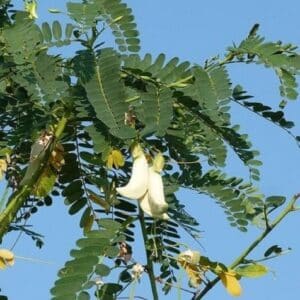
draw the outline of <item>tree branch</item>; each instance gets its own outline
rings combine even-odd
[[[288,204],[272,223],[271,223],[268,228],[267,226],[263,233],[246,248],[239,257],[238,256],[228,268],[233,269],[243,262],[246,257],[257,247],[282,220],[291,212],[296,210],[295,205],[296,201],[300,198],[300,194],[297,194],[292,198]],[[208,283],[208,284],[197,296],[192,299],[194,300],[198,300],[202,299],[205,294],[209,291],[221,280],[218,276]]]
[[[55,139],[52,139],[44,150],[31,162],[29,164],[23,179],[20,184],[19,188],[9,197],[7,206],[4,210],[0,215],[0,241],[2,241],[3,236],[7,231],[11,222],[15,219],[16,215],[19,210],[24,204],[26,200],[31,193],[34,186],[43,172],[47,166],[47,161],[48,161],[52,151],[55,143]],[[56,126],[54,134],[55,138],[59,138],[61,135],[66,125],[67,121],[67,117],[62,117]]]

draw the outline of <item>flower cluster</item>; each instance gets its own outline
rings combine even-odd
[[[117,192],[123,196],[132,199],[137,199],[142,210],[153,218],[158,219],[168,220],[169,216],[166,212],[168,208],[168,204],[165,200],[163,182],[160,174],[164,166],[164,159],[161,153],[157,154],[153,161],[152,165],[150,166],[140,145],[136,143],[132,150],[133,164],[131,177],[126,186],[116,188]]]

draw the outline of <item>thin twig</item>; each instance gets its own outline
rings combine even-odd
[[[279,124],[274,122],[271,120],[267,118],[266,118],[257,112],[248,107],[239,101],[232,98],[229,100],[231,100],[237,104],[248,110],[253,113],[257,115],[261,118],[274,125],[278,127],[284,131],[293,138],[299,148],[300,148],[300,144],[297,140],[296,136],[289,130],[288,129],[283,127]]]
[[[134,296],[134,299],[137,299],[148,300],[148,299],[141,296]],[[131,299],[128,297],[119,297],[116,299]]]
[[[84,191],[87,197],[87,203],[89,207],[90,208],[94,218],[94,220],[97,220],[97,216],[92,205],[89,195],[86,185],[84,177],[85,177],[83,171],[80,155],[80,152],[78,140],[78,130],[76,125],[75,124],[76,139],[75,137],[76,151],[77,157],[79,170],[80,174],[80,180],[81,180]],[[99,228],[99,225],[98,226]]]
[[[158,283],[168,285],[177,289],[179,289],[183,291],[194,295],[195,293],[194,291],[190,290],[184,288],[179,285],[173,284],[169,282],[165,281],[160,278],[156,278],[156,280]]]
[[[293,197],[285,208],[269,226],[269,228],[266,228],[261,235],[256,238],[242,253],[239,257],[238,256],[228,268],[233,269],[242,263],[249,254],[261,243],[278,224],[287,216],[290,212],[295,211],[295,205],[296,201],[300,198],[300,193]],[[202,299],[204,295],[210,291],[220,280],[220,279],[221,278],[217,277],[213,279],[215,280],[210,281],[206,287],[199,294],[196,298],[193,298],[193,300],[198,300]]]
[[[12,245],[10,249],[12,251],[14,249],[21,237],[23,232],[23,230],[20,230],[20,231],[16,239]],[[26,218],[23,224],[23,227],[25,227],[27,222],[27,220]]]

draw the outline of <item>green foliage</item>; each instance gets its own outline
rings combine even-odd
[[[33,192],[35,196],[40,197],[46,197],[52,190],[56,181],[57,176],[53,170],[49,167],[44,171],[44,172],[37,182],[35,190]]]
[[[170,90],[165,88],[159,89],[157,87],[149,85],[146,92],[140,95],[141,99],[141,105],[137,106],[136,110],[138,119],[145,124],[145,128],[141,132],[142,136],[153,134],[154,132],[159,136],[163,136],[166,130],[169,126],[173,115],[172,106],[172,94]]]
[[[243,179],[234,177],[228,177],[223,173],[216,170],[206,172],[198,182],[198,186],[195,188],[201,193],[206,194],[215,199],[224,210],[225,214],[226,214],[231,226],[235,226],[242,231],[247,231],[247,225],[256,215],[262,212],[264,203],[263,199],[263,195],[259,194],[257,189],[250,183],[244,182]]]
[[[226,69],[222,66],[213,66],[207,70],[200,67],[195,67],[191,70],[195,80],[194,84],[187,87],[183,90],[185,95],[189,96],[198,102],[200,106],[200,111],[209,117],[217,125],[226,124],[228,121],[227,114],[222,114],[220,119],[220,101],[227,99],[231,96],[231,86]]]
[[[116,256],[114,253],[118,253],[119,251],[115,241],[121,241],[119,234],[120,230],[120,224],[110,219],[103,220],[99,223],[103,227],[96,230],[93,230],[86,234],[86,237],[79,239],[76,243],[79,248],[71,250],[70,254],[72,258],[72,260],[66,262],[64,267],[58,271],[59,279],[55,281],[53,288],[51,289],[52,299],[65,299],[70,298],[75,299],[89,299],[89,294],[84,290],[87,290],[94,286],[97,290],[97,283],[95,275],[107,276],[111,269],[106,265],[102,263],[104,257],[108,256],[112,258]],[[102,286],[101,290],[105,289],[106,293],[110,295],[114,295],[115,291],[109,284],[110,290]]]
[[[110,132],[114,135],[127,138],[133,137],[135,134],[134,130],[128,127],[124,126],[125,113],[127,112],[128,106],[125,102],[125,92],[122,84],[120,81],[119,71],[121,62],[116,52],[110,48],[102,49],[99,55],[96,55],[92,53],[79,53],[79,56],[75,62],[75,71],[80,72],[79,75],[85,88],[87,95],[89,101],[93,107],[99,120],[103,122],[110,130]],[[79,59],[81,64],[84,62],[88,68],[91,77],[87,79],[79,68],[76,63]]]
[[[138,36],[139,35],[134,22],[134,17],[132,14],[132,10],[124,3],[119,0],[93,0],[98,6],[101,12],[101,16],[106,23],[110,27],[115,38],[115,41],[118,46],[120,52],[139,52],[140,48]]]
[[[83,3],[69,2],[68,1],[67,6],[70,17],[79,24],[79,35],[91,28],[96,26],[97,22],[104,22],[112,29],[112,33],[115,37],[115,41],[118,46],[120,52],[138,52],[140,49],[138,34],[131,9],[127,7],[127,5],[118,0],[96,0]]]
[[[63,25],[57,21],[37,26],[27,13],[19,11],[13,15],[7,14],[7,2],[1,1],[1,9],[0,90],[0,157],[9,166],[5,172],[8,188],[17,192],[3,202],[8,204],[0,218],[7,215],[14,220],[4,229],[0,221],[1,237],[6,230],[24,232],[35,240],[38,247],[42,245],[42,237],[23,224],[41,205],[50,206],[53,197],[62,196],[70,215],[81,214],[79,224],[85,236],[77,241],[77,248],[70,251],[71,258],[58,273],[59,278],[51,289],[52,299],[90,299],[95,295],[100,299],[115,299],[125,288],[119,282],[131,284],[136,252],[141,253],[135,246],[138,220],[141,227],[146,249],[147,271],[149,276],[164,284],[163,290],[166,294],[177,281],[178,257],[183,248],[182,241],[186,234],[199,244],[200,232],[199,223],[185,207],[185,202],[178,192],[182,189],[191,190],[214,200],[223,210],[230,224],[245,233],[250,225],[261,227],[266,235],[273,227],[269,219],[273,211],[285,203],[286,197],[274,195],[265,198],[253,182],[260,179],[259,168],[262,164],[247,135],[240,132],[240,127],[231,122],[231,104],[234,102],[285,130],[299,142],[300,138],[288,131],[295,125],[284,115],[285,99],[295,99],[297,95],[296,77],[300,68],[299,56],[293,46],[266,42],[253,30],[240,45],[229,48],[227,57],[221,61],[217,58],[208,61],[202,66],[180,61],[176,56],[167,62],[164,53],[157,56],[132,54],[140,49],[137,29],[131,9],[119,0],[94,0],[67,3],[67,10],[72,22]],[[127,184],[132,173],[131,145],[138,142],[144,151],[150,167],[157,152],[161,153],[166,161],[162,176],[169,220],[159,220],[144,216],[136,199],[127,199],[117,194],[116,187]],[[233,89],[226,64],[232,62],[258,63],[273,69],[279,78],[281,95],[284,100],[276,111],[262,101],[250,101],[251,97],[238,85]],[[267,273],[266,267],[245,259],[232,267],[238,276],[257,277]],[[223,172],[231,150],[249,170],[249,179],[228,175]],[[228,271],[227,267],[201,256],[199,279],[209,269],[215,274]],[[52,47],[73,46],[76,42],[82,46],[73,57],[51,55],[48,51]],[[53,150],[52,143],[63,145],[62,167],[56,168],[49,162],[48,151]],[[118,50],[103,46],[102,33],[106,25],[111,29]],[[117,168],[107,163],[108,157],[113,149],[124,156],[124,166]],[[282,249],[276,245],[264,252],[266,258],[282,253]],[[45,150],[42,137],[51,132],[51,149]],[[153,262],[159,266],[159,276],[153,273]],[[14,202],[21,206],[14,213],[10,212]],[[57,123],[63,119],[67,122],[58,130]],[[117,276],[121,279],[116,283],[108,281]]]
[[[29,19],[27,13],[23,12],[17,12],[15,15],[15,21],[13,25],[5,27],[3,31],[3,37],[7,52],[12,55],[15,63],[20,65],[30,63],[35,60],[35,54],[42,50],[42,36],[38,26],[34,24],[33,20]]]
[[[239,46],[231,47],[228,49],[229,53],[228,57],[236,57],[239,61],[254,62],[259,64],[263,64],[267,67],[273,68],[280,81],[280,95],[285,99],[296,100],[298,95],[297,88],[296,75],[299,71],[300,67],[300,55],[294,51],[298,48],[290,44],[284,44],[280,41],[276,42],[265,42],[264,38],[258,35],[256,31],[249,34],[247,38],[241,42]]]
[[[268,273],[268,269],[263,265],[259,264],[251,264],[247,265],[244,265],[237,268],[236,271],[240,276],[246,277],[255,278],[263,276]]]
[[[64,32],[65,37],[66,38],[62,39],[63,35],[62,34],[63,30],[61,25],[58,21],[54,21],[51,26],[47,22],[43,22],[41,26],[41,31],[43,36],[44,44],[48,47],[54,47],[52,46],[60,47],[70,45],[72,36],[74,30],[74,26],[72,24],[68,23],[65,27]]]

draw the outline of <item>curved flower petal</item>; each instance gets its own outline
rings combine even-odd
[[[158,208],[158,212],[153,206],[149,197],[149,193],[147,192],[143,197],[139,199],[140,201],[140,206],[142,210],[150,216],[156,219],[159,219],[168,220],[169,218],[168,214],[164,212],[162,214],[161,209]]]
[[[133,199],[138,199],[144,196],[147,190],[148,186],[148,164],[145,156],[143,152],[135,149],[134,151],[133,149],[133,154],[134,160],[132,170],[132,174],[130,179],[126,186],[117,188],[116,189],[118,193],[125,197]]]
[[[154,211],[158,214],[164,213],[168,210],[168,205],[166,201],[165,202],[164,188],[162,178],[160,174],[153,169],[153,167],[149,167],[149,175],[148,190],[151,208]]]

